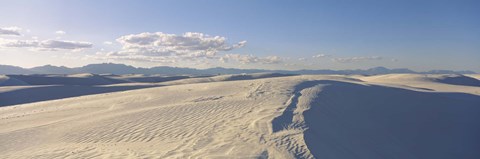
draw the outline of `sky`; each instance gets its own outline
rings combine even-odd
[[[140,67],[169,66],[199,68],[219,67],[277,69],[291,70],[302,69],[363,69],[380,66],[391,68],[407,68],[419,71],[440,69],[480,71],[480,8],[480,1],[470,0],[317,0],[308,1],[304,0],[190,0],[63,0],[0,0],[0,64],[19,66],[27,68],[49,64],[59,66],[77,67],[93,63],[121,63]]]

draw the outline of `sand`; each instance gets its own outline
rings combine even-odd
[[[472,78],[465,76],[450,76],[397,74],[373,76],[354,76],[322,75],[271,77],[267,74],[258,75],[228,75],[213,77],[181,79],[167,82],[155,83],[153,87],[98,94],[93,94],[0,107],[0,158],[328,158],[366,158],[370,159],[391,158],[480,158],[478,135],[480,131],[480,87],[471,84]],[[42,92],[51,92],[49,86],[36,86],[45,88]],[[114,87],[119,85],[104,85],[103,87]],[[453,82],[447,78],[455,78]],[[4,89],[3,94],[10,90]]]

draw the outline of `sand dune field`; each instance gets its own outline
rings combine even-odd
[[[1,76],[0,83],[5,82],[0,88],[0,146],[0,158],[167,158],[323,158],[327,159],[350,158],[380,159],[387,158],[409,159],[442,158],[474,159],[480,157],[480,82],[478,76],[397,74],[372,76],[304,75],[253,74],[249,75],[230,75],[193,78],[181,77],[166,81],[159,81],[151,78],[144,80],[151,83],[141,83],[140,77],[110,77],[95,75],[77,75],[72,78],[84,80],[78,81],[55,77],[59,81],[42,85],[31,85],[25,78]],[[72,85],[76,81],[80,85]]]

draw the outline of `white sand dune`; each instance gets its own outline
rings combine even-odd
[[[480,95],[480,91],[478,89],[480,86],[480,80],[468,76],[458,75],[432,75],[410,74],[389,74],[385,75],[356,77],[362,80],[367,82],[389,86],[393,86],[412,89],[417,90],[438,91],[443,92],[460,92],[473,94]]]
[[[391,75],[371,77],[359,76],[295,76],[232,81],[228,79],[249,79],[270,76],[265,74],[261,76],[253,75],[241,75],[188,79],[160,83],[168,86],[140,89],[113,93],[92,95],[4,107],[0,109],[0,158],[328,158],[363,158],[367,159],[402,158],[420,159],[427,158],[480,158],[478,135],[480,131],[480,95],[480,87],[450,84],[425,79],[421,76],[413,75]]]
[[[478,79],[479,81],[480,79],[480,74],[469,74],[465,75],[467,76]]]
[[[126,83],[152,83],[163,82],[182,79],[191,78],[190,76],[171,76],[143,75],[139,74],[125,75],[99,75],[86,73],[84,74],[62,75],[0,75],[0,86],[11,86],[34,85],[80,85],[85,86],[104,85],[108,85]]]
[[[171,76],[160,76],[154,75],[148,76],[139,74],[125,75],[105,75],[85,74],[63,75],[16,75],[0,76],[0,106],[5,106],[52,100],[88,95],[114,92],[131,90],[144,88],[183,84],[226,81],[241,80],[255,79],[275,77],[286,76],[291,76],[286,74],[268,73],[256,73],[258,74],[238,75],[225,75],[210,77]],[[15,79],[17,78],[22,79],[23,81]],[[3,82],[5,86],[1,85]]]
[[[107,76],[91,74],[75,74],[71,75],[0,75],[0,106],[4,106],[28,103],[51,100],[60,99],[85,95],[97,94],[122,91],[144,88],[159,86],[159,85],[151,83],[140,83],[123,79],[117,79]]]
[[[14,86],[37,85],[75,85],[88,86],[109,85],[129,83],[150,83],[171,82],[167,85],[177,84],[196,83],[223,81],[243,80],[265,78],[275,77],[292,76],[288,74],[272,73],[237,74],[233,75],[205,76],[182,76],[184,75],[176,76],[150,75],[136,74],[115,75],[109,74],[96,74],[84,73],[82,74],[74,74],[70,75],[58,74],[44,74],[22,75],[0,75],[0,86]]]
[[[433,82],[437,83],[454,85],[473,86],[480,86],[480,80],[476,79],[474,75],[446,75],[442,75],[434,74],[436,75],[422,74],[385,74],[387,75],[368,76],[360,77],[358,78],[367,81],[372,81],[396,83],[407,83],[407,80],[410,84],[411,82],[416,83],[429,83]]]
[[[290,76],[294,76],[290,74],[270,73],[253,73],[251,74],[241,74],[225,75],[221,75],[210,77],[202,77],[192,78],[180,80],[176,80],[167,82],[164,82],[161,84],[170,85],[188,84],[197,83],[216,82],[223,81],[227,81],[246,80],[257,79],[266,78],[279,77]]]

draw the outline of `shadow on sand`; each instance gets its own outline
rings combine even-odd
[[[21,104],[36,102],[59,99],[79,96],[105,93],[122,91],[153,87],[159,87],[157,86],[96,86],[86,86],[64,85],[56,85],[52,86],[45,86],[31,87],[0,93],[0,107],[5,106]]]
[[[309,150],[317,158],[356,158],[373,159],[396,158],[400,159],[407,158],[411,159],[436,158],[460,158],[467,159],[480,158],[480,100],[480,96],[462,93],[441,93],[421,92],[404,89],[372,85],[364,85],[326,80],[328,81],[310,81],[297,85],[295,89],[296,94],[293,98],[291,103],[283,114],[272,121],[272,128],[273,132],[279,131],[292,122],[293,112],[296,108],[301,90],[320,84],[324,85],[321,92],[310,99],[312,103],[310,109],[303,113],[307,130],[304,133],[304,138]]]

